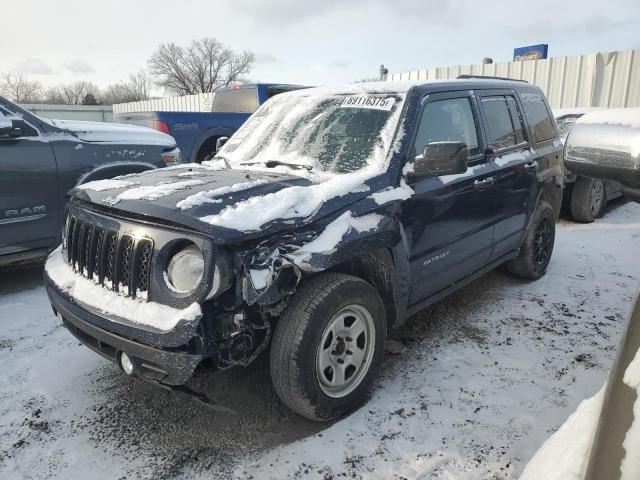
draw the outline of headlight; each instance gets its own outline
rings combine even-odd
[[[204,259],[199,249],[194,244],[180,251],[173,256],[169,262],[167,269],[167,279],[170,287],[180,293],[188,293],[199,285],[202,280],[204,271]]]

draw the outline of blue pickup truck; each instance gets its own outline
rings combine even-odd
[[[215,152],[218,138],[231,136],[262,103],[277,94],[306,87],[292,85],[258,83],[260,84],[247,84],[224,88],[216,91],[212,104],[211,112],[172,112],[162,111],[114,114],[114,122],[138,125],[153,128],[174,137],[180,149],[183,161],[199,163]]]

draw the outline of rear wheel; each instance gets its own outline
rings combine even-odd
[[[507,262],[507,269],[513,274],[520,277],[530,279],[535,279],[540,278],[544,274],[549,263],[552,255],[555,238],[555,217],[553,209],[547,202],[542,201],[539,205],[535,213],[524,240],[517,258],[511,261]]]
[[[359,405],[364,399],[375,374],[376,368],[383,356],[386,331],[385,310],[377,291],[368,283],[356,277],[342,274],[329,273],[312,278],[298,290],[281,316],[275,329],[271,350],[271,375],[275,390],[284,403],[296,413],[313,420],[328,420],[341,416]]]
[[[602,214],[607,200],[607,194],[605,185],[602,180],[583,177],[578,177],[573,186],[570,201],[571,215],[575,220],[588,223],[592,222]]]

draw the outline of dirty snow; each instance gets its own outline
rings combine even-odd
[[[0,271],[0,362],[0,479],[134,478],[145,479],[288,479],[391,478],[457,480],[516,480],[540,446],[564,423],[584,398],[591,397],[607,378],[638,281],[637,254],[640,237],[640,206],[616,201],[595,224],[583,225],[560,221],[553,258],[546,277],[534,282],[519,281],[500,271],[494,271],[410,319],[406,325],[392,333],[389,343],[403,348],[389,348],[370,400],[351,416],[327,426],[302,419],[285,408],[272,390],[266,361],[246,370],[236,369],[210,377],[199,376],[189,385],[236,411],[235,415],[206,408],[185,397],[124,376],[119,369],[77,342],[54,318],[44,290],[41,270]]]
[[[549,438],[535,455],[524,470],[520,480],[583,480],[586,469],[591,448],[601,410],[605,389],[604,385],[596,395],[582,402],[558,431]]]
[[[77,188],[84,190],[98,191],[102,191],[111,189],[115,189],[131,187],[136,185],[140,185],[140,182],[135,182],[116,179],[106,179],[102,180],[98,180],[85,183],[78,186]]]
[[[519,480],[583,480],[586,470],[593,441],[600,415],[605,392],[606,383],[596,395],[582,402],[576,410],[552,437],[548,439],[525,468]],[[621,474],[620,480],[637,480],[640,476],[640,412],[640,351],[638,351],[626,370],[622,381],[637,392],[637,398],[633,407],[634,421],[626,435],[623,443],[626,453],[620,468]]]
[[[244,182],[211,190],[199,192],[184,199],[178,202],[176,206],[183,210],[187,209],[207,203],[220,203],[222,200],[218,197],[232,193],[234,193],[268,183],[266,180],[256,180],[254,181]]]
[[[636,480],[640,478],[640,349],[635,354],[634,358],[625,371],[623,382],[636,391],[636,399],[634,403],[633,410],[634,420],[629,430],[627,432],[623,444],[626,454],[621,465],[621,480]]]
[[[370,187],[363,182],[369,177],[366,173],[355,172],[350,174],[338,175],[326,181],[308,186],[295,186],[285,188],[277,192],[259,196],[255,196],[228,206],[218,214],[202,217],[201,220],[210,224],[243,231],[255,231],[267,223],[275,219],[307,218],[313,214],[330,199],[357,192],[366,192]]]
[[[126,298],[79,275],[64,261],[60,246],[49,257],[46,264],[46,272],[55,284],[79,302],[98,312],[129,320],[135,323],[163,331],[172,330],[180,321],[191,321],[201,316],[201,310],[199,305],[195,303],[185,309],[177,309],[153,302],[146,302]]]

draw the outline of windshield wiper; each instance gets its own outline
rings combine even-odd
[[[285,162],[282,162],[278,160],[270,160],[266,162],[256,162],[242,163],[239,165],[249,165],[264,164],[268,168],[273,168],[277,166],[285,166],[296,169],[305,169],[309,171],[313,170],[313,166],[309,165],[289,163]]]

